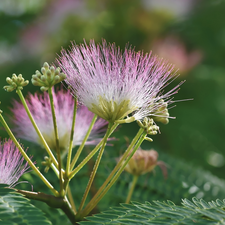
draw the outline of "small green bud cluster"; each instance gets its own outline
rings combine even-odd
[[[37,70],[34,75],[32,75],[31,83],[36,86],[41,86],[41,91],[45,91],[47,90],[56,84],[62,81],[66,78],[66,76],[65,74],[60,72],[60,68],[59,67],[55,68],[53,66],[49,67],[49,63],[45,62],[42,67],[40,72]]]
[[[160,122],[164,124],[168,124],[169,122],[169,118],[168,120],[169,115],[168,108],[167,110],[168,104],[166,101],[165,103],[163,99],[161,99],[158,103],[154,103],[157,105],[157,109],[154,113],[154,116],[150,116],[150,118],[151,118],[156,122]]]
[[[137,122],[140,127],[144,129],[145,129],[146,133],[150,135],[156,135],[158,132],[159,128],[158,126],[154,124],[154,120],[151,118],[145,117],[142,122],[139,119]]]
[[[28,85],[29,81],[27,79],[26,82],[22,76],[22,74],[19,74],[18,77],[15,73],[14,75],[13,73],[12,78],[8,77],[6,78],[6,82],[10,85],[7,85],[3,87],[7,92],[11,92],[15,89],[17,89],[22,90],[24,86]]]
[[[44,158],[45,162],[44,160],[41,164],[44,166],[46,166],[44,170],[45,173],[46,171],[46,174],[49,170],[49,169],[51,166],[52,161],[51,160],[49,157],[45,156]]]

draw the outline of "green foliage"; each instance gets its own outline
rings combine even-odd
[[[35,207],[31,204],[30,203],[28,199],[24,198],[21,194],[17,193],[13,190],[5,187],[7,186],[6,185],[0,184],[0,224],[9,225],[40,225],[38,224],[47,225],[53,224],[51,222],[44,217],[43,212]]]
[[[31,203],[41,210],[45,215],[48,220],[54,225],[71,225],[71,223],[67,217],[62,210],[55,208],[49,207],[46,203],[38,201],[32,200],[31,199]]]
[[[140,176],[139,178],[132,197],[132,200],[142,202],[156,200],[164,201],[168,199],[173,201],[176,204],[180,204],[180,200],[183,198],[188,198],[190,199],[194,197],[203,198],[207,201],[217,198],[224,198],[225,194],[225,181],[213,175],[209,172],[190,164],[161,152],[159,152],[159,160],[165,162],[168,166],[168,177],[165,179],[159,167],[156,167],[155,171],[156,172]],[[104,210],[108,208],[108,206],[118,206],[120,203],[125,202],[128,192],[128,187],[132,180],[132,175],[124,171],[117,182],[99,204],[99,209]],[[99,187],[106,178],[116,163],[116,159],[113,163],[112,156],[113,155],[119,154],[112,151],[107,151],[107,153],[112,155],[105,155],[102,164],[99,169],[95,183]],[[82,177],[78,177],[79,181],[83,181]]]
[[[145,204],[141,204],[137,202],[132,202],[132,204],[121,204],[121,207],[114,207],[109,210],[91,217],[86,218],[88,221],[79,222],[80,225],[92,225],[96,224],[100,225],[111,224],[123,225],[140,224],[155,224],[168,224],[172,225],[179,224],[200,224],[204,225],[211,224],[225,224],[225,210],[224,212],[225,204],[225,200],[221,201],[221,200],[212,201],[207,203],[206,201],[193,198],[192,202],[186,199],[182,201],[183,206],[176,206],[173,202],[169,201],[165,202],[155,201],[152,203],[146,202]]]

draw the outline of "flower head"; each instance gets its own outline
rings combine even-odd
[[[144,55],[143,52],[136,52],[131,48],[125,48],[124,53],[114,44],[107,45],[105,40],[100,44],[96,45],[92,39],[89,44],[78,45],[74,44],[69,52],[62,50],[61,55],[58,60],[59,65],[67,76],[65,82],[72,87],[73,94],[77,96],[80,102],[87,106],[89,110],[106,120],[112,122],[131,122],[135,120],[140,120],[147,116],[153,115],[162,104],[158,104],[162,98],[169,103],[171,95],[177,93],[179,85],[178,85],[167,93],[163,93],[162,90],[176,75],[173,71],[173,66],[158,58],[150,53]],[[123,119],[130,114],[132,114],[131,118]]]
[[[29,108],[33,116],[36,123],[48,144],[51,149],[56,149],[54,128],[52,118],[51,108],[48,93],[44,92],[43,94],[38,94],[36,93],[33,95],[29,93],[26,101]],[[74,99],[70,92],[62,89],[57,92],[53,91],[53,96],[56,116],[59,138],[60,149],[63,150],[67,149],[69,143],[71,128],[73,117]],[[41,145],[41,142],[35,130],[32,125],[24,108],[21,103],[14,100],[12,110],[14,117],[12,120],[15,126],[15,131],[18,137],[34,142]],[[88,110],[86,106],[78,106],[76,117],[75,127],[73,141],[73,145],[79,145],[83,140],[86,134],[92,120],[94,114]],[[99,136],[105,129],[107,122],[101,118],[96,121],[88,140],[85,144],[96,144],[99,140]]]
[[[21,154],[12,141],[10,138],[7,142],[7,139],[4,143],[0,143],[0,183],[6,184],[10,186],[10,187],[14,185],[19,179],[27,170],[29,168],[28,163],[23,164],[23,160],[24,160]]]

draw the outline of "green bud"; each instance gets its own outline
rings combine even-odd
[[[145,137],[145,141],[146,140],[150,142],[153,142],[153,139],[148,137]]]
[[[46,91],[53,86],[58,83],[62,81],[66,78],[66,76],[65,74],[60,72],[60,68],[54,68],[54,66],[49,67],[49,63],[45,62],[42,67],[40,72],[37,70],[33,76],[32,74],[32,78],[31,81],[33,85],[42,87],[39,89],[42,91]]]
[[[128,118],[121,120],[116,120],[115,122],[120,124],[125,123],[130,123],[135,121],[135,118],[133,117],[128,117]]]
[[[165,103],[163,99],[162,98],[159,102],[155,103],[154,103],[156,107],[153,107],[157,109],[151,113],[154,115],[148,117],[152,118],[155,122],[160,122],[164,124],[168,124],[169,122],[169,113],[167,107],[168,107],[168,103],[166,101]]]
[[[159,127],[158,126],[154,124],[154,120],[152,118],[146,117],[143,120],[143,121],[138,120],[137,122],[139,126],[145,130],[147,134],[152,135],[156,135],[158,133],[159,129]]]
[[[45,160],[40,163],[44,166],[45,166],[44,172],[47,173],[49,170],[51,166],[52,161],[51,160],[49,157],[45,156],[44,159]]]
[[[7,92],[11,92],[16,89],[21,90],[22,90],[24,86],[28,85],[29,81],[28,80],[24,80],[24,77],[23,79],[22,74],[20,74],[17,76],[16,74],[12,74],[12,78],[8,77],[6,78],[6,82],[10,85],[7,85],[3,87]]]

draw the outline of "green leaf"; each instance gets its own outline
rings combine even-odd
[[[143,204],[136,202],[132,202],[132,204],[121,204],[121,207],[112,208],[106,212],[92,216],[87,217],[85,221],[79,222],[80,225],[94,224],[105,225],[111,224],[124,225],[133,225],[137,224],[144,225],[156,225],[161,224],[176,225],[180,224],[185,225],[195,224],[210,225],[220,225],[225,224],[225,213],[224,209],[225,207],[224,203],[220,200],[213,201],[208,203],[201,199],[193,198],[192,201],[185,199],[182,202],[183,206],[179,206],[170,201],[164,202],[154,201],[154,204],[147,202]]]
[[[44,216],[42,211],[32,205],[29,200],[24,197],[20,194],[14,191],[13,189],[7,188],[7,186],[3,184],[0,184],[0,223],[6,225],[8,224],[13,225],[45,225],[51,225],[52,223],[46,218]]]

